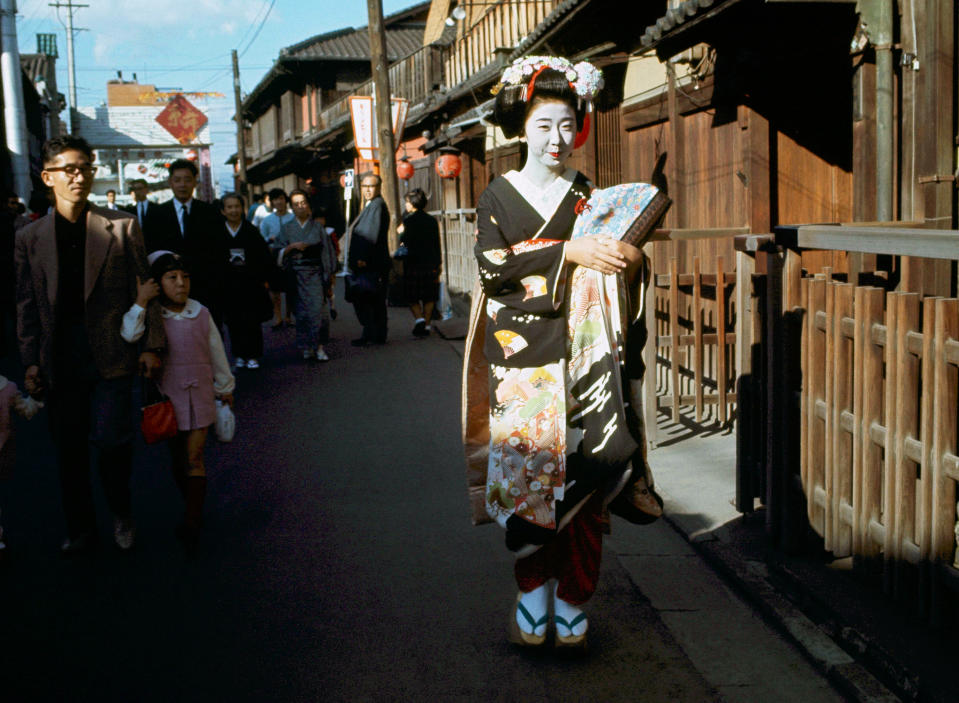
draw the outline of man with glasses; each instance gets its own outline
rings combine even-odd
[[[352,273],[347,283],[347,298],[353,304],[358,319],[363,327],[363,332],[360,338],[350,341],[353,346],[363,347],[372,344],[386,344],[388,328],[387,293],[387,277],[392,264],[389,251],[388,234],[390,214],[384,199],[380,196],[381,180],[379,175],[369,172],[362,175],[360,181],[361,196],[364,204],[363,209],[351,226],[349,235],[348,266]]]
[[[119,333],[122,317],[136,302],[138,282],[147,278],[147,261],[137,220],[128,213],[101,208],[88,202],[95,171],[90,145],[80,137],[62,136],[44,143],[42,180],[55,193],[55,211],[26,226],[17,236],[15,251],[19,348],[25,371],[24,390],[47,401],[51,431],[57,451],[62,497],[68,535],[60,550],[67,555],[88,551],[96,545],[96,522],[90,476],[90,450],[96,447],[102,484],[107,503],[114,516],[114,541],[121,550],[131,549],[134,539],[130,492],[133,430],[132,385],[137,370],[149,377],[158,370],[166,341],[157,303],[136,310],[147,318],[144,350],[123,341]]]

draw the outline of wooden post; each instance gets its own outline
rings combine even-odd
[[[669,145],[669,171],[671,175],[668,191],[673,203],[671,210],[675,217],[675,228],[686,228],[688,220],[685,204],[685,149],[684,126],[678,109],[677,84],[675,69],[672,63],[667,62],[668,88],[668,114],[670,130]]]
[[[846,556],[852,553],[853,496],[852,475],[852,427],[848,426],[845,418],[850,416],[854,405],[852,384],[854,369],[851,365],[853,356],[853,338],[847,334],[843,320],[854,317],[853,306],[854,286],[850,283],[834,283],[834,313],[832,322],[833,340],[833,402],[830,410],[833,427],[832,446],[833,483],[831,489],[834,493],[835,517],[835,547],[833,551],[836,556]]]
[[[715,323],[717,336],[716,355],[716,379],[718,394],[718,415],[720,423],[724,425],[728,418],[727,395],[727,374],[726,353],[727,349],[725,284],[724,261],[722,256],[716,256],[716,284],[715,288],[716,316]]]
[[[645,320],[647,331],[647,339],[643,353],[645,366],[644,387],[644,408],[646,423],[646,437],[650,447],[655,447],[657,443],[658,427],[658,402],[656,390],[658,378],[658,323],[656,313],[656,271],[653,265],[652,248],[651,244],[646,247],[649,264],[649,282],[644,301],[645,309]]]
[[[886,299],[886,341],[884,357],[886,372],[884,415],[886,420],[885,439],[885,458],[883,470],[883,507],[882,512],[884,525],[883,558],[883,584],[886,592],[891,593],[893,589],[893,567],[899,556],[899,545],[895,542],[896,518],[896,485],[895,476],[898,445],[896,441],[897,423],[896,390],[899,366],[898,361],[898,293],[888,293]]]
[[[876,342],[873,332],[882,328],[884,292],[879,287],[857,288],[856,302],[856,337],[855,341],[856,371],[854,383],[856,394],[854,409],[857,421],[858,438],[854,438],[853,470],[854,540],[854,552],[862,557],[867,568],[874,566],[873,561],[879,553],[882,542],[873,536],[874,525],[881,526],[882,466],[882,452],[873,437],[873,428],[881,429],[882,413],[883,351]]]
[[[670,264],[669,315],[671,346],[672,407],[672,416],[673,422],[680,423],[680,411],[681,395],[679,365],[680,354],[679,291],[678,258],[672,257]]]
[[[823,489],[825,493],[824,544],[826,551],[836,551],[837,535],[836,529],[838,508],[835,487],[833,454],[830,450],[833,444],[836,428],[832,420],[831,411],[835,403],[835,357],[834,353],[835,341],[834,333],[835,305],[835,285],[828,279],[825,288],[825,327],[823,331],[825,342],[825,363],[823,405],[824,441],[822,446],[813,450],[824,455],[823,468]],[[818,403],[814,403],[814,412],[819,415]],[[818,328],[818,321],[814,318],[813,322]]]
[[[938,300],[937,305],[934,351],[934,381],[936,400],[933,411],[932,464],[930,471],[933,480],[932,499],[932,557],[937,568],[951,568],[955,556],[956,494],[956,477],[947,471],[946,459],[957,455],[957,434],[955,420],[955,410],[959,401],[959,365],[949,362],[946,357],[947,343],[955,344],[959,337],[959,303],[956,299]],[[938,619],[941,609],[941,586],[935,577],[932,584],[931,615],[934,620]]]
[[[381,0],[367,0],[371,56],[371,66],[376,96],[375,107],[378,132],[378,152],[382,185],[382,193],[390,213],[389,244],[390,251],[394,251],[398,246],[396,230],[400,214],[397,181],[394,137],[392,127],[392,107],[388,68],[388,62]]]
[[[825,397],[826,348],[824,335],[819,329],[816,322],[817,314],[826,308],[826,283],[824,274],[818,274],[808,281],[808,301],[806,305],[806,377],[804,381],[807,436],[806,477],[806,490],[808,514],[811,525],[820,536],[826,537],[827,529],[825,510],[825,468],[824,463],[825,427],[817,412],[818,402]]]
[[[692,315],[694,342],[693,347],[693,362],[695,405],[695,417],[697,423],[702,422],[703,410],[703,358],[704,354],[703,343],[703,322],[701,286],[702,288],[700,259],[697,255],[693,260],[693,290]]]
[[[935,395],[934,365],[937,302],[941,299],[931,296],[922,300],[922,310],[923,340],[921,356],[921,385],[922,391],[919,411],[921,420],[918,435],[921,446],[920,474],[919,478],[916,523],[916,539],[919,549],[919,612],[922,617],[928,614],[931,576],[932,532],[932,488],[933,484],[932,459],[932,442]]]
[[[234,86],[235,119],[237,132],[237,153],[239,168],[239,192],[246,200],[246,205],[250,204],[247,180],[247,166],[245,144],[245,122],[242,112],[241,90],[237,51],[233,49],[232,54],[233,80]]]
[[[752,233],[765,233],[771,231],[770,145],[770,132],[769,121],[759,113],[746,106],[740,106],[740,127],[743,132],[743,161],[746,172],[746,184],[748,203],[748,225]]]

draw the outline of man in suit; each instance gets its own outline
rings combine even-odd
[[[222,216],[211,204],[192,198],[197,182],[198,170],[194,163],[185,159],[178,159],[169,166],[169,183],[175,197],[171,200],[152,207],[144,226],[147,251],[168,250],[181,255],[189,266],[191,275],[191,297],[203,304],[210,310],[218,326],[222,321],[224,281],[229,268],[229,256],[230,242],[225,229]]]
[[[116,190],[111,189],[106,192],[107,203],[106,201],[106,208],[115,211],[119,209],[119,207],[116,203]]]
[[[55,195],[55,210],[19,231],[15,245],[17,331],[21,359],[26,369],[24,388],[30,395],[46,397],[52,434],[57,450],[62,496],[68,535],[61,549],[66,555],[86,551],[96,544],[96,523],[90,477],[90,446],[96,447],[105,498],[114,516],[114,541],[123,550],[132,548],[134,537],[129,484],[132,465],[132,383],[138,369],[148,377],[158,370],[166,341],[157,303],[135,310],[146,317],[147,330],[142,351],[120,338],[121,320],[137,299],[138,284],[148,278],[146,257],[137,221],[127,213],[102,208],[87,202],[95,173],[91,147],[81,138],[63,135],[44,143],[42,179]]]
[[[143,179],[135,179],[130,181],[130,193],[133,199],[133,203],[125,206],[121,206],[121,209],[126,211],[137,217],[138,223],[142,232],[148,214],[154,205],[147,199],[148,189],[148,183]]]

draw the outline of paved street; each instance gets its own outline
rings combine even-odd
[[[93,557],[64,561],[57,553],[63,530],[55,472],[43,418],[21,427],[18,475],[0,489],[0,501],[14,559],[0,574],[0,701],[26,701],[716,701],[840,701],[804,660],[749,611],[663,522],[646,529],[617,521],[605,551],[601,588],[589,606],[591,651],[584,657],[558,656],[550,650],[521,651],[506,643],[506,618],[515,588],[501,531],[493,525],[475,529],[469,522],[459,440],[461,342],[412,339],[409,312],[391,307],[391,342],[386,346],[354,350],[347,342],[360,332],[350,309],[341,302],[328,364],[307,367],[294,349],[292,329],[266,335],[270,349],[263,369],[239,373],[237,396],[238,432],[234,444],[208,443],[209,493],[203,539],[197,558],[186,559],[172,533],[182,507],[166,468],[166,448],[138,446],[133,502],[140,534],[133,554],[120,554],[108,540],[110,522],[100,500],[102,548]]]

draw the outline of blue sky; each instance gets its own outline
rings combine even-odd
[[[197,104],[209,115],[215,176],[226,190],[232,184],[230,167],[221,165],[235,150],[236,140],[232,117],[234,109],[230,51],[238,49],[242,90],[250,91],[270,68],[280,49],[318,34],[350,26],[358,28],[368,24],[366,3],[361,0],[162,0],[155,2],[124,0],[76,0],[90,6],[74,10],[75,37],[77,101],[80,106],[97,105],[106,101],[106,82],[122,70],[126,80],[136,73],[140,83],[154,83],[158,88],[222,92],[224,97]],[[58,46],[57,79],[59,92],[68,95],[66,32],[49,0],[19,0],[17,21],[19,48],[24,54],[36,51],[36,33],[56,33]],[[413,0],[382,0],[385,15],[419,4]],[[66,21],[65,11],[60,9],[60,20]]]

